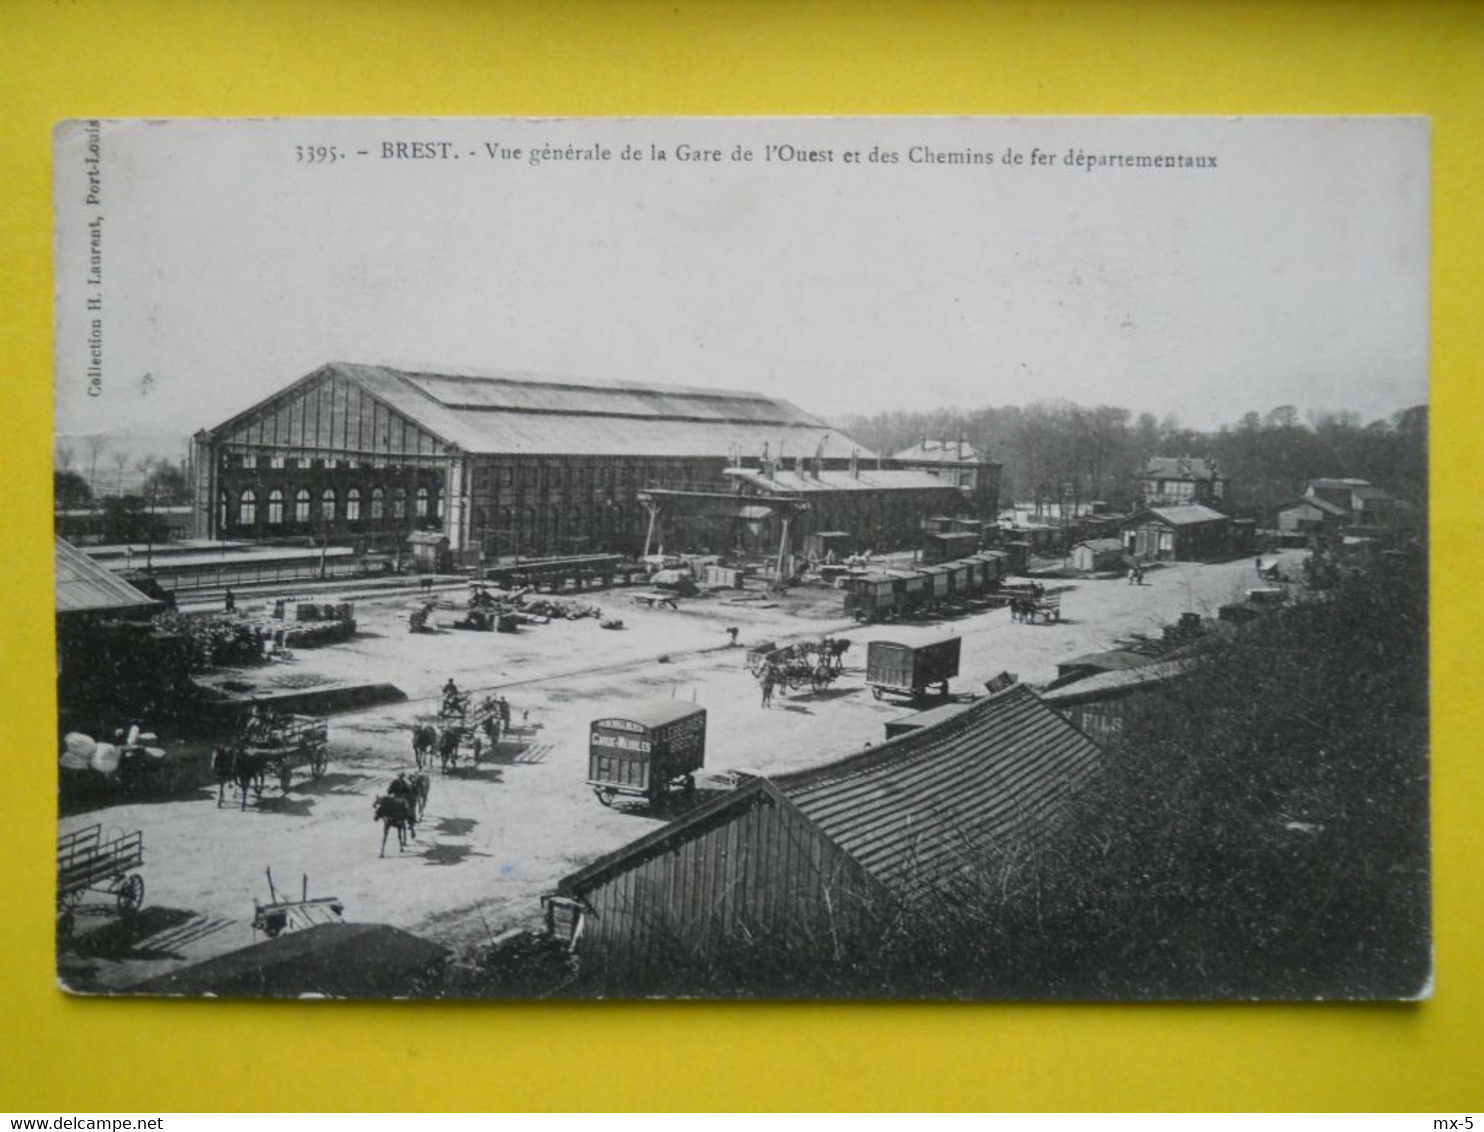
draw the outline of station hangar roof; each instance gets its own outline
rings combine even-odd
[[[111,571],[92,561],[89,557],[58,536],[55,541],[56,583],[56,613],[64,614],[142,613],[162,607],[162,603],[148,596]]]
[[[726,468],[727,476],[762,493],[780,493],[804,495],[831,492],[877,492],[881,491],[930,490],[960,494],[957,487],[928,472],[906,469],[873,469],[859,468],[854,476],[847,470],[824,469],[818,473],[793,470],[776,470],[767,477],[760,468]]]
[[[973,446],[966,441],[926,439],[894,454],[892,459],[904,462],[923,463],[963,464],[986,462]]]
[[[473,454],[558,455],[587,454],[640,457],[723,457],[761,453],[765,444],[785,443],[799,452],[816,452],[821,442],[837,451],[854,449],[873,459],[855,440],[786,401],[744,391],[540,375],[525,372],[336,362],[327,364],[208,432],[218,436],[230,434],[259,413],[272,409],[298,390],[336,377],[360,387],[366,394],[421,427],[448,447]]]
[[[561,879],[556,892],[579,897],[661,853],[671,851],[743,813],[763,795],[774,804],[793,808],[888,890],[905,897],[952,882],[974,851],[1005,840],[1030,840],[1054,820],[1076,790],[1098,772],[1101,754],[1099,746],[1023,685],[1015,685],[934,723],[824,766],[772,778],[758,777]]]

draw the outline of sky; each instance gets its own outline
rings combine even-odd
[[[939,119],[265,120],[102,123],[96,166],[83,123],[57,130],[58,431],[179,437],[218,423],[329,360],[441,365],[747,390],[783,397],[820,416],[1064,400],[1116,404],[1205,429],[1286,403],[1312,411],[1350,410],[1369,420],[1427,400],[1429,131],[1424,119]],[[1090,165],[1078,156],[1213,158],[1215,167]],[[988,164],[927,160],[947,154],[990,155]],[[531,161],[544,146],[564,150],[562,159]]]

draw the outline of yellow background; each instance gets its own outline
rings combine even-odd
[[[0,1108],[67,1111],[258,1108],[894,1107],[1048,1108],[1393,1108],[1465,1111],[1481,1102],[1481,778],[1473,659],[1478,619],[1480,415],[1476,369],[1484,352],[1484,129],[1484,5],[1465,3],[691,3],[381,2],[127,3],[11,1],[0,6],[0,170],[0,269],[4,290],[0,481],[7,532],[0,561],[0,838]],[[1285,114],[1422,113],[1434,119],[1434,466],[1436,999],[1422,1006],[624,1005],[299,1005],[90,1001],[63,997],[53,982],[54,728],[49,491],[52,410],[49,137],[53,122],[68,117],[304,115],[1035,114]]]

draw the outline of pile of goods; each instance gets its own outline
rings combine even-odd
[[[148,744],[158,742],[156,734],[141,732],[137,725],[131,727],[127,735],[116,734],[117,743],[96,741],[89,735],[79,732],[69,732],[63,737],[60,765],[64,771],[93,771],[111,779],[122,770],[147,770],[163,764],[166,754],[165,749]]]
[[[589,617],[601,619],[602,611],[598,606],[579,600],[548,597],[528,598],[520,602],[520,612],[553,620],[578,620]]]
[[[227,666],[249,663],[262,658],[262,632],[254,634],[254,627],[243,618],[222,616],[214,617],[186,616],[168,611],[154,618],[154,627],[181,640],[188,671],[201,672],[217,666]]]

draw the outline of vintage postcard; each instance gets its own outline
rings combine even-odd
[[[57,978],[71,992],[176,996],[462,998],[1409,999],[1430,994],[1427,595],[1429,123],[1411,118],[1134,119],[731,119],[67,121],[56,128]]]

